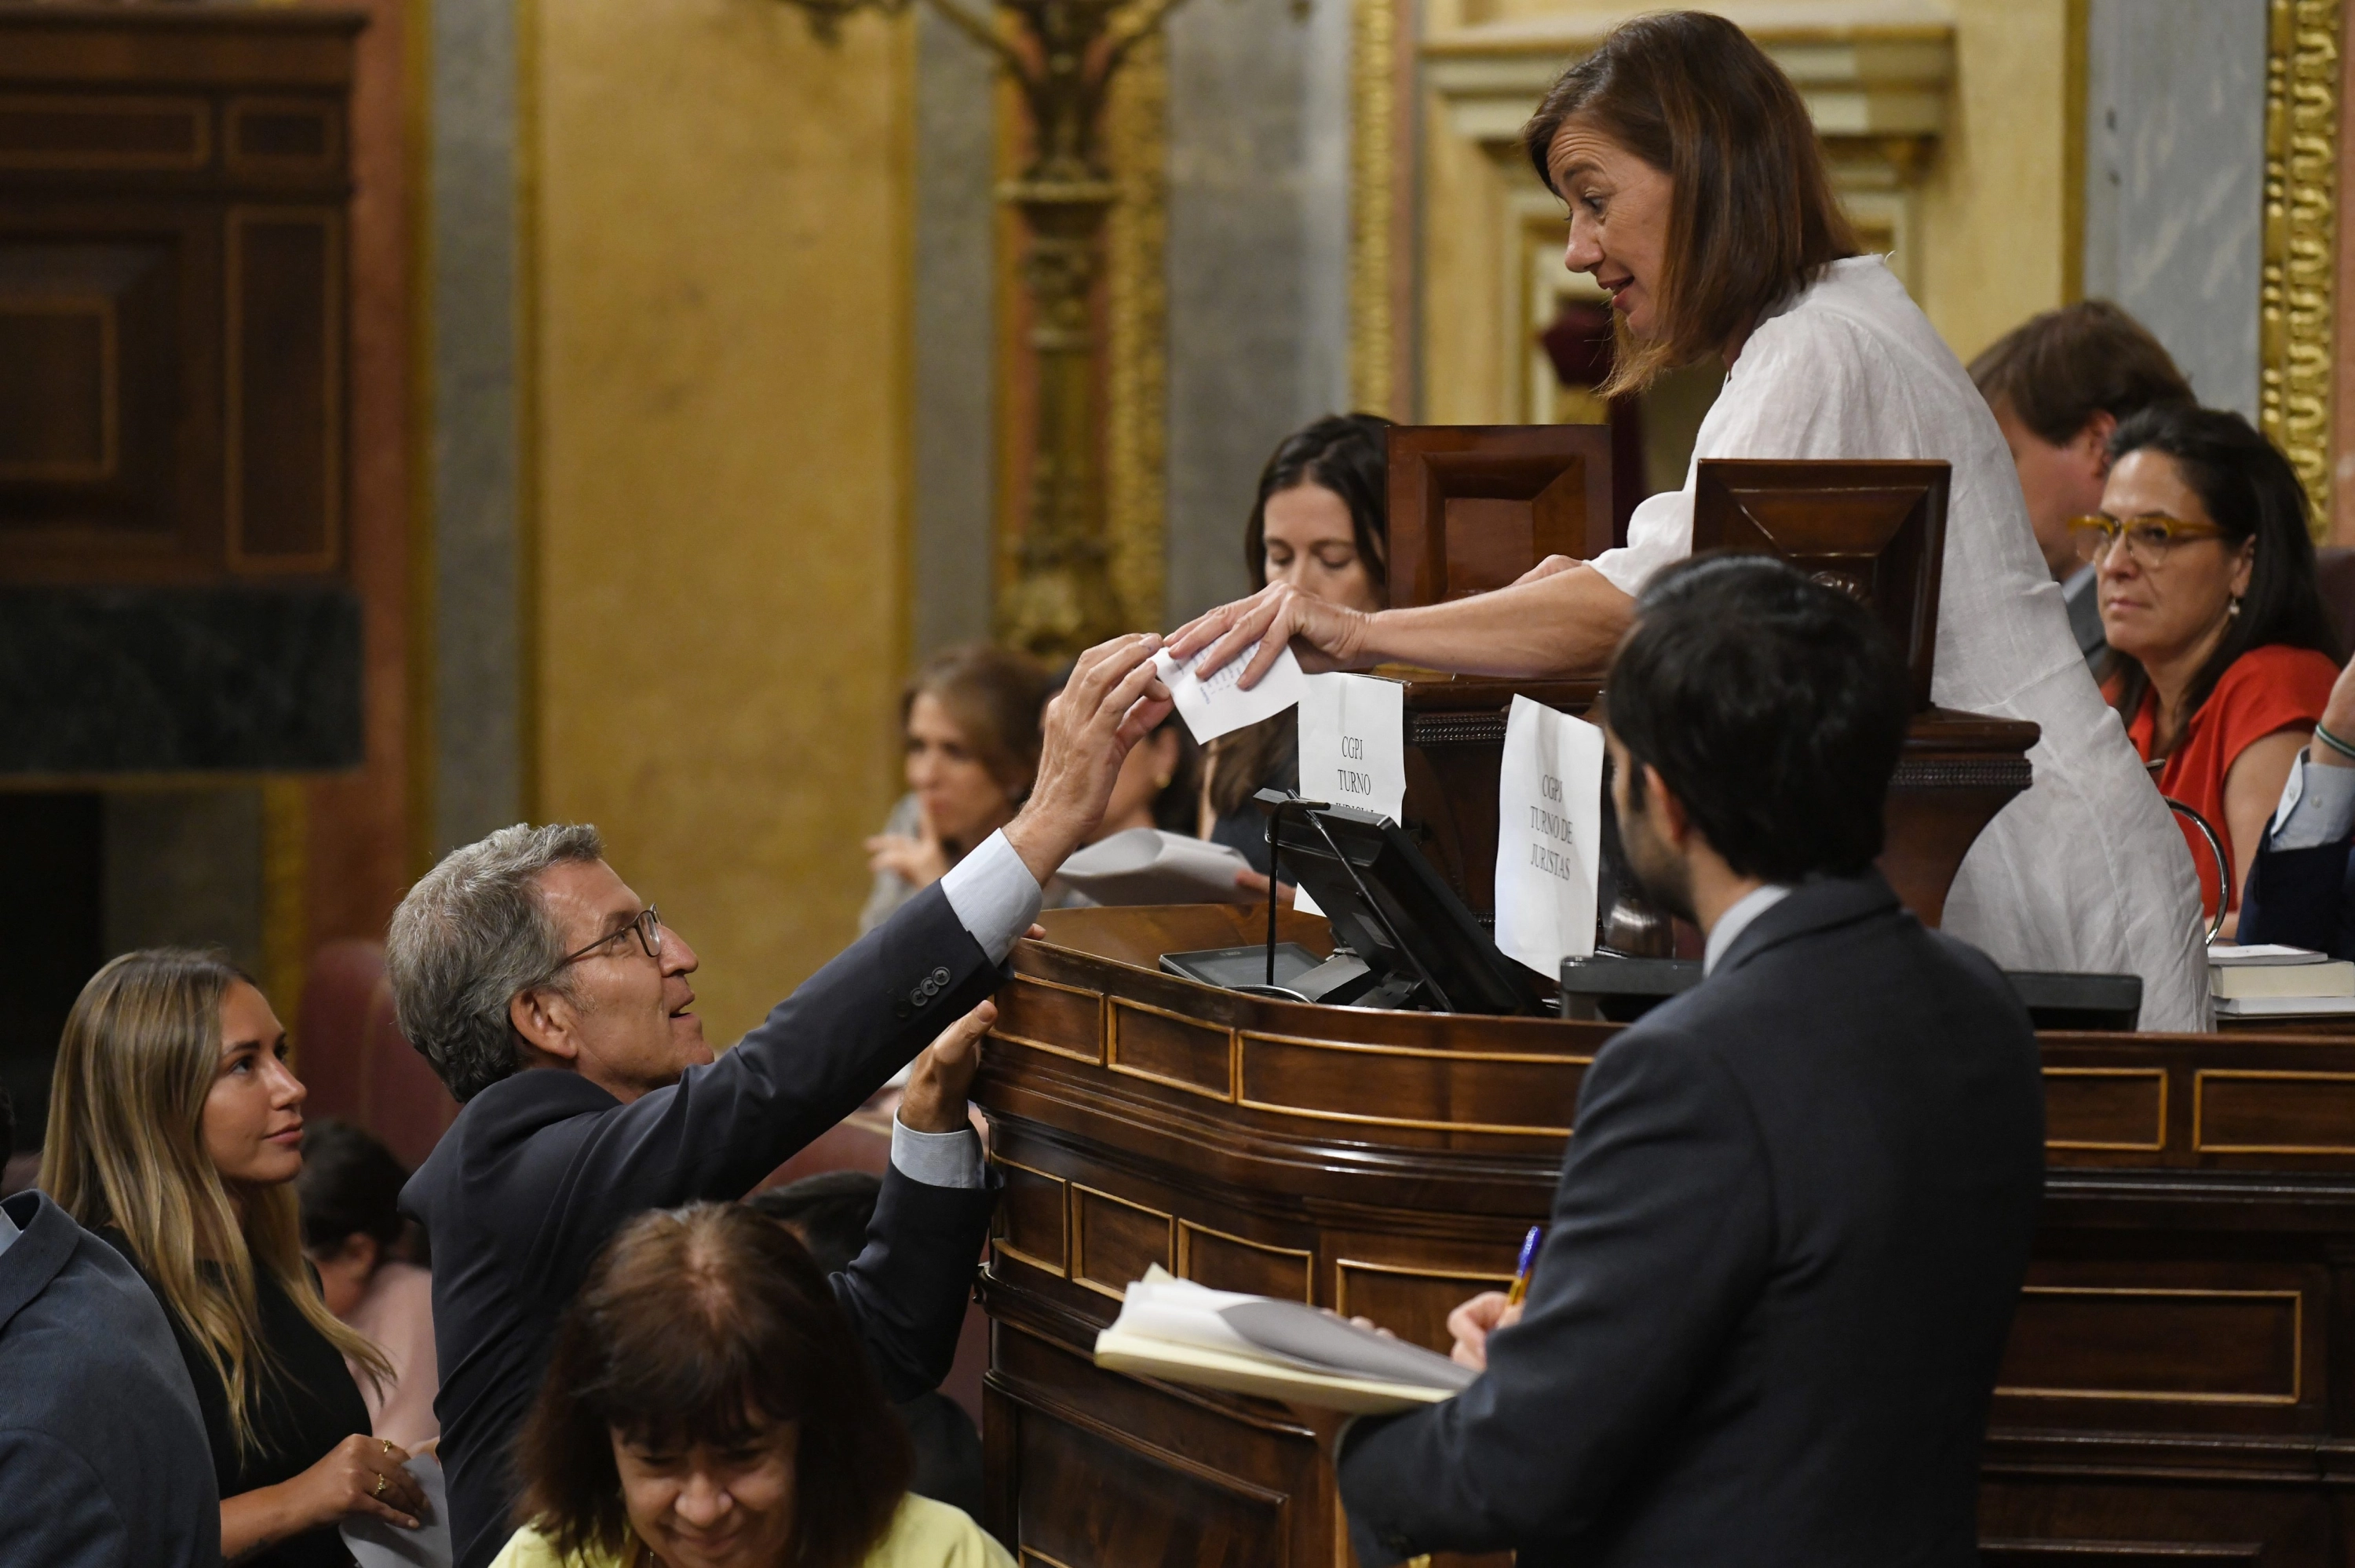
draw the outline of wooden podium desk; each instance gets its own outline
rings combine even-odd
[[[1525,1227],[1545,1218],[1582,1072],[1614,1025],[1359,1011],[1284,1003],[1220,991],[1156,971],[1160,952],[1248,943],[1264,931],[1264,908],[1205,906],[1050,912],[1045,939],[1020,944],[977,1089],[1006,1189],[982,1290],[993,1338],[986,1393],[986,1524],[1036,1568],[1349,1568],[1330,1476],[1307,1434],[1277,1405],[1097,1371],[1089,1353],[1125,1286],[1152,1263],[1211,1286],[1313,1300],[1442,1349],[1451,1307],[1508,1279]],[[2000,1381],[1985,1461],[1980,1522],[1987,1563],[2009,1568],[2355,1563],[2355,1042],[2308,1037],[2045,1034],[2049,1169],[2047,1213]],[[1280,934],[1321,952],[1330,944],[1323,920],[1286,913]]]

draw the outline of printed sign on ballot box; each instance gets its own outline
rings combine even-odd
[[[1601,795],[1604,747],[1600,728],[1517,694],[1511,705],[1500,775],[1498,845],[1496,867],[1496,941],[1505,954],[1550,979],[1559,975],[1562,959],[1593,953],[1601,851]]]
[[[1305,799],[1363,809],[1399,821],[1405,789],[1403,757],[1403,686],[1396,682],[1347,673],[1307,676],[1300,703],[1299,724],[1300,794]]]
[[[1348,805],[1401,821],[1405,786],[1403,758],[1403,686],[1395,681],[1336,672],[1306,677],[1300,701],[1298,737],[1301,797],[1330,804]],[[1321,913],[1303,888],[1295,906],[1306,912]]]

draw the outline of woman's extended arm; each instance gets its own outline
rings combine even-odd
[[[1574,678],[1600,674],[1633,617],[1633,600],[1591,567],[1575,563],[1491,592],[1434,605],[1374,612],[1350,610],[1299,593],[1284,583],[1272,584],[1254,596],[1207,612],[1172,636],[1170,652],[1180,661],[1209,645],[1202,672],[1214,671],[1257,642],[1263,644],[1242,678],[1254,686],[1290,641],[1311,669],[1364,668],[1380,662],[1398,662],[1461,673],[1515,678]]]

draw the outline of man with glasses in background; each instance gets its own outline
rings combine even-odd
[[[891,1158],[865,1251],[832,1281],[894,1402],[934,1388],[950,1367],[994,1200],[964,1104],[1004,961],[1039,908],[1040,888],[1098,821],[1127,750],[1169,711],[1146,636],[1118,639],[1087,652],[1047,714],[1038,785],[1015,820],[784,1000],[733,1049],[716,1060],[692,1007],[695,950],[606,863],[597,830],[584,825],[513,826],[451,853],[414,886],[392,918],[387,959],[400,1026],[464,1108],[403,1192],[402,1205],[432,1237],[440,1424],[456,1563],[486,1565],[513,1530],[510,1448],[544,1372],[558,1318],[603,1243],[634,1213],[704,1199],[737,1199],[917,1058],[893,1130]]]

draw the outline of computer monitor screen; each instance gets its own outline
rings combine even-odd
[[[1272,809],[1263,791],[1262,807],[1271,810],[1279,875],[1305,888],[1334,926],[1336,936],[1378,972],[1415,982],[1413,1001],[1437,1011],[1521,1015],[1542,1011],[1537,982],[1507,959],[1403,830],[1387,818],[1354,808],[1289,801]]]

